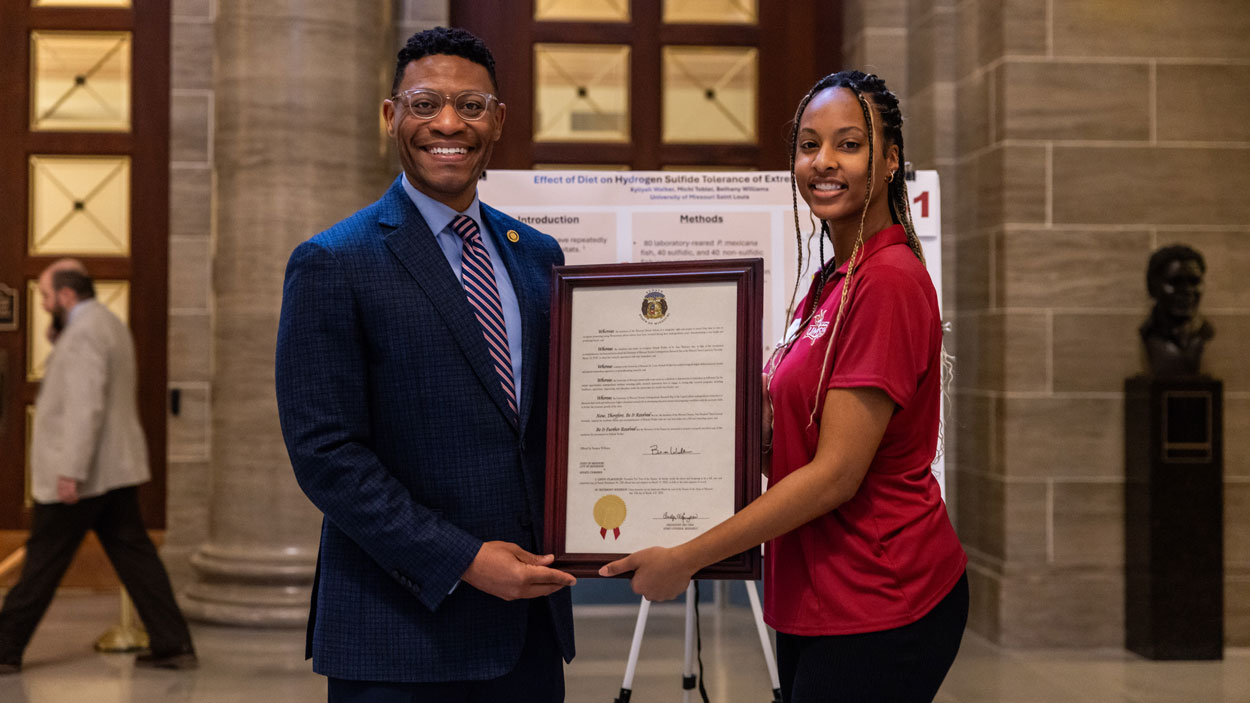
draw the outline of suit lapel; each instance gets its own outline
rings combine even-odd
[[[525,245],[524,241],[511,242],[505,234],[511,229],[511,219],[485,204],[481,204],[482,217],[493,237],[498,251],[508,273],[517,298],[522,325],[522,393],[519,402],[520,429],[523,435],[530,412],[538,376],[536,364],[541,362],[539,355],[538,323],[534,296],[542,293],[531,289],[532,273],[518,257],[518,250]]]
[[[468,302],[463,288],[452,271],[432,232],[397,180],[385,196],[379,223],[382,227],[385,244],[412,276],[425,293],[442,319],[489,395],[505,416],[511,420],[512,413],[490,357],[481,327]]]

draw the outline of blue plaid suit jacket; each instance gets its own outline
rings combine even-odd
[[[564,263],[556,240],[483,204],[482,216],[498,247],[517,294],[522,320],[523,364],[519,423],[511,417],[478,322],[434,237],[397,179],[382,199],[295,248],[287,266],[276,356],[277,397],[283,434],[299,485],[324,515],[306,652],[319,674],[354,680],[420,682],[491,679],[508,672],[517,661],[526,635],[528,601],[505,602],[458,581],[484,540],[505,540],[537,553],[542,541],[550,281],[552,266]],[[569,661],[574,653],[570,594],[565,588],[546,599],[563,655]],[[510,229],[520,234],[515,244],[501,237]]]

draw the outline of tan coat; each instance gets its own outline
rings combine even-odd
[[[73,318],[56,341],[36,402],[32,447],[32,496],[39,503],[58,503],[57,482],[59,475],[79,480],[79,497],[84,498],[100,495],[112,489],[144,483],[150,479],[147,449],[138,414],[136,391],[136,366],[133,342],[127,326],[95,299],[84,301],[75,308]]]

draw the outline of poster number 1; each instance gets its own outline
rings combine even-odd
[[[919,203],[921,207],[920,210],[920,217],[925,218],[929,217],[929,192],[927,189],[911,201],[914,203]]]

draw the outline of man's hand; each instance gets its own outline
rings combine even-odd
[[[58,477],[57,486],[57,490],[58,498],[62,503],[71,505],[77,503],[79,499],[78,494],[78,483],[75,479],[64,477]]]
[[[693,574],[697,569],[693,568],[682,559],[677,548],[652,547],[637,552],[606,565],[599,570],[600,576],[609,577],[632,571],[631,586],[634,592],[652,601],[667,601],[675,598],[686,590]]]
[[[555,560],[552,554],[540,556],[529,553],[515,544],[501,541],[485,542],[472,562],[462,576],[462,580],[477,589],[508,601],[546,596],[564,587],[574,585],[577,581],[572,575],[547,567]]]

